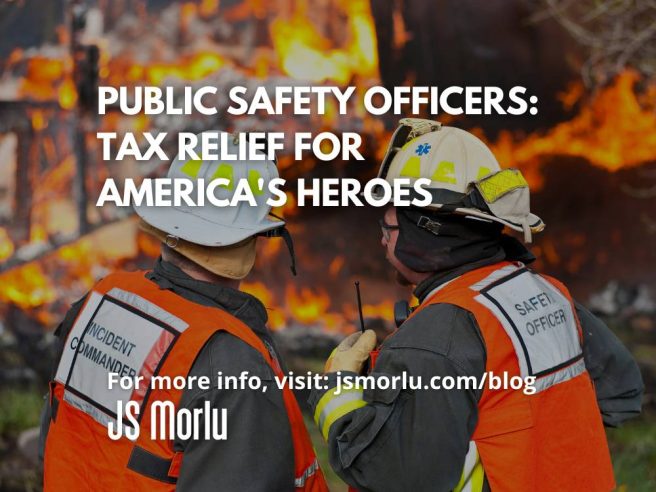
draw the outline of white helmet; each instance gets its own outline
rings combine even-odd
[[[259,189],[254,195],[257,207],[241,200],[236,206],[217,207],[206,200],[204,206],[189,206],[183,203],[179,206],[162,207],[136,206],[135,211],[145,222],[170,235],[198,245],[220,247],[232,245],[250,237],[271,231],[268,235],[276,235],[273,230],[284,227],[285,222],[269,216],[271,208],[266,202],[272,195],[267,185],[269,181],[279,176],[276,163],[269,160],[248,161],[200,160],[182,160],[177,158],[171,163],[167,176],[168,178],[204,179],[206,187],[214,178],[228,178],[233,185],[226,187],[216,187],[215,192],[217,199],[231,199],[236,189],[234,183],[246,178],[251,185],[251,190]],[[238,152],[238,137],[230,137],[228,152],[235,156]],[[264,185],[261,190],[256,186],[259,178],[263,179]],[[220,134],[227,132],[212,131],[205,133]],[[200,143],[195,152],[201,155]]]
[[[410,179],[410,185],[420,178],[427,178],[432,181],[427,189],[432,195],[432,202],[427,208],[499,222],[517,231],[523,231],[527,242],[531,242],[531,233],[543,230],[545,226],[541,219],[530,212],[528,184],[518,169],[502,170],[490,149],[479,139],[466,131],[453,127],[442,126],[439,122],[423,119],[407,118],[400,120],[400,125],[394,133],[378,176],[391,183],[398,178]]]

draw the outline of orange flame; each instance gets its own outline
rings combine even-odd
[[[302,287],[299,293],[293,285],[288,285],[285,290],[285,296],[286,304],[293,318],[304,324],[313,324],[320,320],[327,312],[330,305],[330,298],[325,291],[321,291],[316,295],[310,288]]]
[[[62,83],[59,88],[58,93],[58,99],[60,106],[64,109],[72,109],[75,105],[77,101],[77,92],[74,84],[72,80],[67,78]]]
[[[215,72],[220,68],[225,65],[226,61],[219,55],[213,52],[206,51],[193,54],[183,58],[179,61],[168,63],[156,63],[146,68],[146,77],[149,82],[156,85],[160,85],[167,77],[176,77],[185,80],[195,81],[200,80]]]
[[[47,123],[44,117],[43,111],[35,110],[32,114],[31,120],[33,129],[38,132],[38,131],[42,130],[47,127]]]
[[[375,305],[371,305],[367,304],[363,305],[363,313],[364,317],[371,318],[379,318],[387,320],[394,320],[394,302],[389,300]]]
[[[569,121],[559,124],[544,134],[532,134],[524,138],[518,138],[509,132],[501,132],[499,139],[491,147],[498,160],[506,166],[517,166],[521,167],[538,162],[541,157],[551,155],[564,155],[581,157],[596,165],[612,171],[656,159],[656,139],[645,137],[656,134],[656,91],[647,90],[641,101],[634,87],[639,78],[635,72],[627,71],[619,76],[613,85],[602,90],[587,104],[582,105],[579,114]],[[565,104],[572,104],[580,89],[575,84],[571,90],[572,96],[566,94],[561,98]],[[530,180],[532,187],[539,187],[541,183],[539,175],[534,175]]]
[[[199,7],[199,13],[204,17],[208,17],[218,12],[219,6],[219,0],[201,0]]]
[[[31,263],[21,268],[10,271],[4,274],[0,275],[0,300],[13,303],[24,309],[37,307],[43,304],[53,302],[56,298],[56,292],[50,281],[39,264]]]
[[[274,47],[279,57],[281,67],[286,74],[295,78],[317,82],[331,80],[344,85],[355,75],[376,77],[378,64],[375,32],[368,2],[363,0],[340,1],[340,5],[347,17],[347,30],[350,38],[345,47],[333,48],[332,43],[318,32],[316,28],[307,18],[307,3],[301,2],[290,19],[278,18],[272,22],[270,29]]]
[[[26,63],[26,75],[21,81],[19,92],[20,97],[29,98],[40,101],[58,100],[62,108],[71,109],[77,101],[77,94],[71,75],[72,68],[70,59],[48,58],[44,56],[38,55],[28,59]],[[17,63],[22,57],[24,53],[20,50],[16,50],[8,57],[12,63]]]
[[[12,256],[14,252],[14,245],[6,229],[0,227],[0,262]]]

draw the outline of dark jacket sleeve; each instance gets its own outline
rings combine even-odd
[[[636,416],[640,413],[644,388],[642,378],[637,364],[628,350],[606,325],[585,308],[577,303],[576,308],[583,332],[583,348],[586,367],[595,385],[597,400],[605,425],[612,427],[620,425],[623,421]]]
[[[273,372],[259,352],[228,333],[222,332],[215,335],[199,355],[191,370],[190,375],[207,375],[214,384],[219,373],[225,376],[238,376],[244,371],[261,379],[267,387],[267,391],[244,389],[212,389],[205,391],[186,390],[180,403],[183,408],[202,408],[205,402],[209,401],[212,408],[227,410],[227,440],[176,440],[174,444],[176,450],[183,451],[183,459],[176,491],[253,491],[294,490],[294,455],[290,427],[281,392],[274,383]]]
[[[73,304],[62,321],[55,330],[56,342],[54,348],[54,362],[51,374],[51,379],[53,379],[58,366],[67,336],[86,299],[86,295]],[[45,444],[50,424],[52,413],[48,392],[44,397],[44,405],[41,412],[39,444],[39,460],[43,461],[45,450]]]
[[[478,390],[439,390],[425,389],[403,390],[398,388],[386,390],[365,390],[361,407],[339,418],[326,429],[331,465],[346,482],[361,490],[389,491],[424,490],[448,491],[459,482],[470,439],[477,423],[477,403],[480,396]],[[374,377],[407,375],[422,378],[422,384],[427,384],[431,377],[468,375],[480,378],[485,370],[485,349],[474,320],[468,312],[451,305],[442,304],[428,307],[402,325],[399,331],[383,345],[373,373]],[[331,395],[329,390],[324,392],[314,391],[309,400],[314,410],[326,411],[339,406],[322,403],[322,397]],[[336,375],[330,375],[330,387],[336,386]]]

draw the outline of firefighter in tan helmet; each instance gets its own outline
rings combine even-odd
[[[273,339],[267,328],[267,311],[258,299],[240,290],[240,281],[248,275],[255,261],[257,236],[281,236],[287,240],[294,263],[291,241],[282,221],[270,216],[270,191],[266,183],[279,175],[274,161],[173,160],[167,177],[191,179],[195,187],[219,177],[229,177],[229,184],[217,190],[217,198],[229,200],[235,193],[237,179],[249,180],[251,187],[265,183],[256,195],[256,206],[243,202],[233,207],[201,206],[137,207],[141,227],[161,241],[161,256],[150,271],[112,273],[100,281],[83,299],[75,303],[58,329],[58,357],[43,418],[41,434],[44,448],[44,491],[113,491],[117,490],[184,491],[304,490],[322,492],[327,489],[295,398],[289,387],[280,388],[273,381],[283,375]],[[225,410],[227,428],[213,429],[211,435],[203,432],[205,416],[189,434],[152,437],[150,423],[155,419],[155,428],[168,428],[170,419],[158,424],[155,418],[154,402],[172,402],[176,411]],[[138,404],[140,433],[136,439],[110,439],[107,426],[128,425],[118,411],[120,401]],[[153,376],[174,378],[191,376],[210,380],[209,389],[194,385],[179,390],[149,386]],[[217,386],[217,376],[236,378],[245,373],[260,380],[267,390]],[[143,379],[135,389],[108,388],[109,372]],[[236,156],[238,141],[234,137],[227,152]]]
[[[361,491],[537,491],[576,490],[607,491],[614,488],[614,477],[604,430],[640,413],[643,385],[638,368],[628,351],[601,321],[572,299],[565,286],[553,278],[533,272],[528,266],[536,258],[521,242],[504,233],[504,226],[520,232],[527,243],[545,224],[529,210],[529,187],[518,170],[501,168],[485,144],[466,131],[426,120],[404,119],[395,133],[378,176],[387,180],[429,178],[432,204],[425,208],[387,208],[381,221],[382,246],[402,285],[412,285],[419,304],[393,334],[375,351],[376,340],[371,331],[350,336],[338,347],[325,366],[331,389],[313,392],[311,399],[315,420],[329,446],[331,465],[348,484]],[[346,390],[337,380],[361,372],[366,360],[376,385]]]

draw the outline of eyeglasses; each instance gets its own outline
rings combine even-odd
[[[391,232],[389,231],[395,230],[399,230],[400,227],[398,225],[394,225],[388,224],[383,220],[385,219],[379,219],[379,225],[380,225],[383,236],[386,241],[390,241],[391,236]]]

